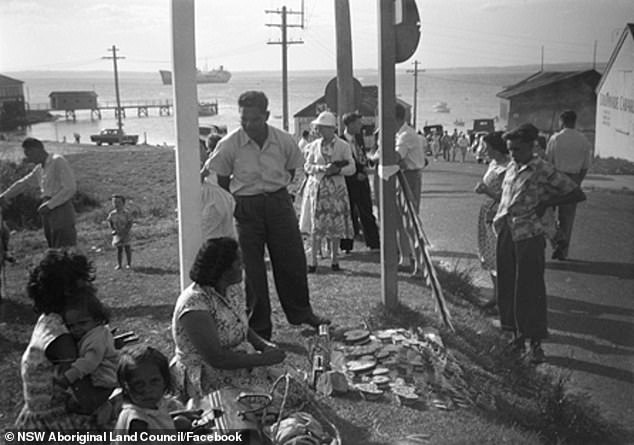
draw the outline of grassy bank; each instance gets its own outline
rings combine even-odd
[[[470,400],[469,407],[445,411],[429,406],[413,408],[395,405],[387,399],[371,403],[351,394],[344,397],[322,399],[323,406],[340,430],[345,444],[383,444],[415,434],[427,439],[420,443],[443,444],[513,444],[566,443],[573,444],[618,443],[618,437],[608,432],[607,426],[593,409],[565,393],[565,383],[557,376],[545,376],[508,358],[503,351],[503,339],[473,302],[476,292],[467,275],[451,270],[440,273],[457,332],[449,332],[439,323],[430,294],[420,281],[401,274],[399,285],[400,308],[386,311],[381,304],[381,281],[378,255],[358,252],[342,258],[342,273],[332,273],[325,267],[309,277],[312,303],[317,311],[331,317],[337,330],[367,325],[371,328],[433,326],[439,330],[454,363],[458,364]],[[112,324],[122,331],[133,330],[144,340],[171,357],[173,348],[170,329],[171,312],[179,290],[177,227],[175,217],[176,198],[173,151],[167,150],[111,149],[67,155],[78,177],[80,190],[95,198],[100,205],[80,215],[78,228],[81,246],[95,263],[100,297],[112,310]],[[22,403],[19,369],[20,357],[28,342],[35,319],[23,291],[27,270],[45,247],[41,232],[25,231],[15,234],[12,241],[14,253],[20,263],[7,269],[7,297],[0,307],[0,371],[4,386],[0,402],[0,430],[10,426]],[[120,192],[129,198],[129,205],[138,215],[134,230],[134,271],[114,271],[115,254],[110,246],[109,231],[104,221],[109,208],[109,195]],[[273,298],[274,337],[288,353],[288,366],[301,371],[308,371],[307,346],[312,331],[287,325],[276,298]]]

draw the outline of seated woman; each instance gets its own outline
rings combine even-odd
[[[34,303],[34,311],[39,315],[29,343],[22,357],[21,366],[21,374],[23,382],[24,405],[15,422],[15,429],[45,432],[93,429],[98,428],[92,417],[69,412],[67,408],[68,395],[62,387],[55,384],[54,379],[57,372],[66,370],[77,357],[77,349],[75,341],[64,323],[62,316],[66,304],[75,296],[84,292],[87,288],[93,290],[94,268],[85,256],[71,251],[57,250],[49,250],[39,264],[31,271],[27,287],[27,293]]]
[[[242,261],[237,241],[230,237],[208,239],[200,249],[190,272],[193,283],[180,294],[175,306],[172,322],[172,332],[175,344],[175,355],[170,365],[175,386],[183,399],[196,398],[222,387],[258,389],[268,389],[274,377],[264,367],[280,363],[285,359],[285,353],[249,329],[242,280]]]

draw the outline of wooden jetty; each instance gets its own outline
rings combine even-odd
[[[48,104],[35,104],[27,105],[27,109],[50,112],[60,111],[64,111],[66,120],[76,120],[76,112],[82,110],[89,110],[91,119],[96,120],[102,119],[102,112],[112,110],[116,119],[117,117],[126,118],[126,111],[132,110],[136,110],[137,117],[148,117],[151,110],[158,110],[158,116],[170,116],[173,111],[173,103],[169,98],[162,100],[154,100],[144,101],[140,100],[132,101],[121,101],[119,108],[115,102],[98,102],[96,106],[90,107],[81,106],[77,107],[66,107],[62,110],[58,108],[53,108]]]

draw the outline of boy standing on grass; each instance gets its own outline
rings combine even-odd
[[[546,229],[543,217],[548,207],[579,202],[585,199],[585,195],[574,181],[564,174],[557,171],[553,165],[533,154],[535,142],[538,136],[538,129],[531,124],[524,124],[504,134],[512,159],[507,167],[502,188],[502,197],[493,223],[497,236],[497,269],[498,305],[502,329],[513,333],[514,338],[510,345],[511,352],[524,353],[526,340],[530,340],[531,352],[530,359],[535,365],[544,362],[546,358],[540,342],[547,337],[547,315],[546,292],[544,277],[545,261],[545,238]]]
[[[125,209],[125,197],[121,195],[116,194],[112,196],[112,204],[114,208],[108,215],[107,220],[112,230],[112,245],[117,248],[117,265],[114,270],[120,270],[122,267],[122,258],[124,249],[127,262],[126,269],[131,269],[131,257],[130,232],[133,222],[131,216]]]

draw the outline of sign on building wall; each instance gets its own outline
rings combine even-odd
[[[629,33],[619,50],[612,64],[604,74],[601,87],[597,95],[596,133],[595,148],[597,154],[602,157],[615,157],[634,161],[634,40]]]

